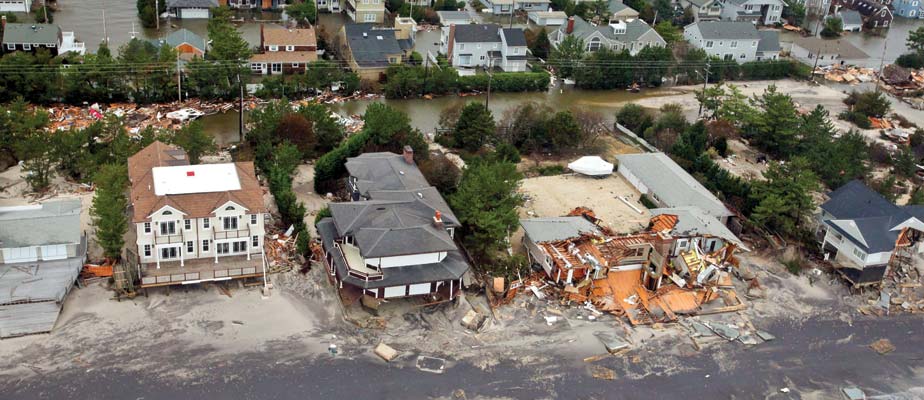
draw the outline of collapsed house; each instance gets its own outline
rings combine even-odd
[[[523,241],[531,264],[537,270],[541,270],[553,283],[563,287],[561,298],[563,302],[577,303],[598,311],[626,317],[633,325],[674,321],[681,315],[736,311],[746,307],[738,298],[733,288],[730,272],[737,264],[734,253],[743,243],[714,218],[705,219],[720,228],[704,225],[694,214],[686,213],[679,215],[663,213],[654,216],[645,231],[627,235],[614,234],[589,213],[578,212],[571,216],[520,220],[525,233]],[[519,283],[510,285],[514,288],[524,285]],[[532,283],[543,279],[529,278]]]

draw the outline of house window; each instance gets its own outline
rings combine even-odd
[[[520,52],[520,48],[516,48],[512,49],[514,50],[513,54],[518,55]]]
[[[706,41],[705,46],[705,48],[712,48],[714,43],[712,42],[714,41]]]
[[[271,66],[271,71],[275,73],[280,72],[281,72],[282,68],[282,64],[280,63],[272,63]]]
[[[202,240],[202,252],[208,252],[209,250],[209,240]]]
[[[588,45],[588,51],[596,51],[600,49],[601,45],[599,38],[593,38]]]
[[[730,47],[733,48],[737,48],[738,44],[738,41],[733,41],[730,43]]]
[[[741,53],[743,54],[740,54],[739,58],[741,59],[745,59],[746,55],[745,57],[745,54]]]
[[[370,4],[370,0],[363,0],[363,4]]]
[[[485,56],[483,55],[481,55],[480,58],[480,60],[484,61],[485,60]]]
[[[373,13],[365,13],[364,16],[364,22],[375,22],[376,20],[376,15]]]
[[[203,221],[203,228],[207,229],[210,228],[210,219],[208,218],[204,218]]]
[[[728,61],[733,60],[733,54],[725,54],[724,56],[724,60]]]
[[[195,250],[193,241],[187,241],[186,248],[187,246],[187,253],[193,253]]]
[[[24,43],[23,46],[23,50],[31,50],[31,45],[26,43]]]
[[[294,51],[295,46],[291,45],[287,45],[285,50],[289,52]]]
[[[257,63],[251,63],[251,68],[252,72],[263,72],[261,71],[265,68],[265,64]]]
[[[259,247],[259,236],[255,235],[253,236],[252,237],[252,247],[257,248],[255,247]]]
[[[222,242],[224,243],[217,243],[216,246],[216,250],[218,254],[228,254],[230,251],[230,244],[226,242]]]
[[[168,210],[166,210],[161,214],[164,215],[172,215],[172,212]]]
[[[49,48],[55,48],[56,46],[56,44],[52,43],[44,45]]]
[[[256,225],[257,223],[257,214],[251,214],[250,217],[250,224],[252,225]]]
[[[185,219],[184,222],[184,229],[187,230],[191,230],[191,220],[189,219]]]
[[[151,245],[147,244],[145,244],[143,248],[143,251],[144,257],[150,257],[151,255]]]
[[[465,44],[463,43],[459,43],[459,50],[464,50],[465,48]]]
[[[293,68],[297,68],[299,67],[299,63],[292,63],[291,66]]]
[[[238,219],[239,218],[231,216],[233,217],[224,217],[222,218],[223,222],[223,226],[224,230],[237,230],[238,226]]]
[[[165,248],[161,248],[160,251],[160,258],[163,260],[173,259],[178,258],[178,252],[176,247],[167,247]]]
[[[238,241],[232,242],[232,252],[234,253],[238,253],[246,251],[247,247],[247,243],[245,239],[244,241]]]
[[[11,43],[7,44],[7,50],[15,50],[15,44]]]
[[[274,45],[270,45],[269,47],[269,51],[274,52],[278,51],[278,46]]]
[[[143,229],[144,233],[151,233],[151,223],[149,222],[145,222],[143,225]]]
[[[866,259],[867,254],[858,248],[855,247],[853,250],[853,253],[859,260],[863,261],[867,260]]]
[[[160,234],[163,235],[172,235],[176,234],[176,230],[175,223],[174,221],[169,221],[165,222],[161,222],[160,225]]]

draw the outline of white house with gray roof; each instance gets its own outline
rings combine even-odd
[[[786,4],[781,0],[722,0],[722,19],[729,21],[749,22],[761,25],[772,25],[782,21],[781,17],[783,8]]]
[[[493,24],[468,24],[464,25],[453,25],[441,28],[440,53],[445,54],[454,68],[469,68],[480,67],[485,68],[496,67],[508,72],[519,72],[526,71],[527,45],[524,32],[519,28],[506,28]]]
[[[53,329],[64,299],[76,280],[83,266],[87,244],[80,223],[81,203],[78,198],[69,200],[51,201],[36,205],[0,207],[0,338],[48,332]]]
[[[779,37],[776,31],[759,32],[751,22],[716,21],[702,21],[684,26],[684,37],[692,46],[702,49],[710,56],[718,57],[727,60],[734,60],[740,63],[778,58],[779,50]]]
[[[603,48],[607,48],[615,51],[628,50],[630,54],[634,55],[647,46],[656,47],[662,47],[666,45],[666,41],[650,26],[641,19],[614,21],[606,25],[595,25],[586,21],[579,16],[574,16],[550,35],[550,40],[553,46],[557,47],[567,36],[573,36],[583,41],[586,51],[596,51]]]
[[[721,19],[723,6],[722,0],[680,0],[679,3],[683,9],[690,8],[694,16],[694,22],[707,21],[716,21]]]
[[[331,217],[322,219],[316,224],[324,251],[324,259],[328,272],[342,290],[349,286],[374,299],[383,299],[427,295],[438,295],[451,300],[463,286],[462,277],[469,269],[469,265],[454,241],[454,233],[461,225],[437,190],[428,184],[414,162],[412,149],[406,147],[403,155],[388,153],[366,153],[347,161],[348,185],[352,193],[352,202],[330,203]]]

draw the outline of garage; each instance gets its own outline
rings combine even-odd
[[[407,286],[401,285],[403,286],[399,286],[389,287],[384,288],[384,298],[401,297],[405,297],[406,293]]]
[[[210,15],[209,9],[197,8],[184,8],[178,10],[178,18],[183,19],[209,19]]]

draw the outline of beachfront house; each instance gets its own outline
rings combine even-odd
[[[252,162],[190,165],[185,152],[177,147],[156,141],[128,159],[129,180],[131,184],[129,213],[133,226],[127,259],[129,263],[135,264],[142,288],[171,285],[250,278],[263,279],[265,266],[263,254],[264,224],[267,213],[263,200],[263,190],[258,182]]]
[[[641,19],[611,21],[607,24],[595,25],[578,16],[572,16],[560,27],[549,35],[553,47],[557,47],[567,36],[574,36],[583,41],[586,51],[592,52],[605,48],[617,51],[628,50],[633,56],[646,47],[664,47],[667,43],[654,29]]]
[[[316,225],[324,251],[324,261],[329,273],[341,290],[360,294],[371,299],[383,299],[430,295],[452,300],[462,287],[462,278],[470,266],[454,242],[454,232],[460,227],[460,223],[437,190],[429,185],[415,164],[411,147],[406,147],[401,155],[390,153],[367,153],[347,160],[346,167],[348,172],[347,187],[351,194],[351,202],[329,203],[331,217],[322,219]]]
[[[0,338],[47,332],[52,330],[63,305],[64,300],[79,275],[85,260],[87,244],[85,235],[81,230],[81,203],[79,199],[56,200],[34,205],[0,207]]]
[[[465,25],[453,25],[441,28],[440,47],[440,53],[445,54],[454,68],[498,68],[507,72],[519,72],[526,71],[527,45],[524,32],[521,28],[506,28],[493,24],[469,24]]]

